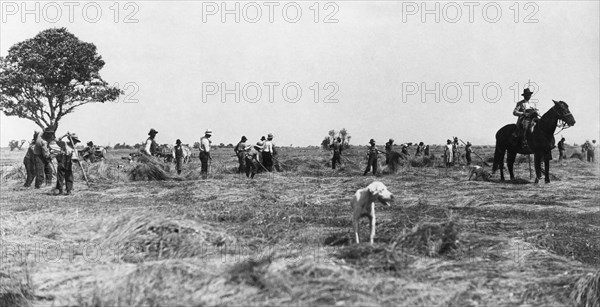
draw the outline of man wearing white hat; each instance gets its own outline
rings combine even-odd
[[[210,138],[212,135],[212,130],[208,128],[205,132],[205,136],[202,137],[200,141],[200,151],[199,158],[201,162],[201,172],[203,179],[206,179],[208,175],[208,161],[212,159],[210,153],[210,145],[211,143]]]

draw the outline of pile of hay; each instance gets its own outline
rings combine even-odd
[[[129,177],[133,181],[143,181],[164,180],[175,179],[170,173],[170,166],[167,164],[153,157],[143,155],[139,157],[137,162],[132,169],[128,171]]]
[[[403,236],[397,243],[406,250],[412,251],[432,257],[446,254],[458,248],[458,239],[459,231],[457,225],[452,221],[447,221],[449,222],[437,223],[426,222],[415,225],[410,233]]]
[[[103,160],[96,163],[88,163],[82,162],[82,165],[85,171],[87,176],[90,181],[126,181],[127,177],[127,173],[134,168],[133,164],[128,163],[121,165],[124,167],[119,169],[119,165],[107,162],[107,160]],[[79,165],[73,165],[73,171],[77,176],[76,180],[84,180]]]
[[[570,159],[578,159],[582,161],[584,161],[584,155],[582,153],[578,153],[576,152],[572,154],[569,158]]]
[[[120,251],[119,258],[126,262],[138,262],[146,260],[193,257],[198,255],[205,256],[210,253],[214,253],[216,247],[223,247],[230,246],[236,243],[237,239],[223,230],[209,224],[190,220],[173,219],[166,216],[148,213],[140,216],[127,215],[120,218],[107,226],[106,233],[107,235],[103,243],[109,248]]]
[[[17,278],[11,274],[0,272],[0,306],[32,306],[31,302],[34,298],[33,290],[28,275],[25,280]]]
[[[11,167],[5,168],[3,167],[1,171],[0,175],[3,181],[13,180],[24,181],[26,178],[26,173],[25,169],[24,164],[20,163],[21,164],[16,164]]]
[[[434,165],[434,159],[430,157],[425,157],[427,156],[419,158],[414,158],[410,160],[410,165],[413,167],[430,167]]]
[[[600,306],[600,271],[593,273],[589,273],[581,277],[576,283],[571,293],[571,298],[575,306],[580,307],[585,307]]]

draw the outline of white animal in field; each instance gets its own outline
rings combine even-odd
[[[373,244],[375,235],[376,227],[375,206],[375,202],[380,202],[383,204],[390,206],[390,202],[393,201],[394,197],[392,193],[388,191],[387,187],[383,183],[375,181],[371,183],[365,188],[357,190],[351,201],[351,205],[353,212],[353,224],[356,242],[359,243],[359,219],[363,217],[368,217],[370,220],[370,244]]]

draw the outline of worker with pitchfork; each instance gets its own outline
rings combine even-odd
[[[58,139],[57,144],[59,146],[60,150],[56,157],[57,163],[57,180],[54,195],[62,195],[64,190],[62,186],[66,186],[66,195],[71,195],[72,193],[74,180],[73,173],[73,161],[78,161],[78,154],[74,144],[81,142],[76,134],[67,132],[67,133]],[[62,141],[66,137],[67,141]]]

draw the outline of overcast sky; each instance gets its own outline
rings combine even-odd
[[[93,140],[96,144],[135,143],[144,141],[150,128],[158,129],[157,142],[172,143],[179,137],[184,143],[197,142],[207,128],[214,130],[213,143],[235,144],[243,134],[255,142],[263,135],[273,132],[277,145],[318,145],[330,129],[347,128],[354,144],[367,144],[372,137],[381,145],[390,137],[398,143],[422,141],[438,145],[453,136],[479,144],[494,144],[494,135],[501,126],[517,121],[511,111],[530,80],[542,114],[551,107],[553,99],[567,102],[577,122],[575,126],[562,132],[570,143],[599,138],[600,76],[599,1],[479,2],[427,2],[425,8],[421,7],[422,2],[374,1],[300,2],[240,2],[239,24],[232,13],[222,20],[220,2],[178,1],[109,2],[72,6],[67,2],[41,3],[37,14],[33,2],[3,2],[0,28],[0,55],[5,56],[11,46],[51,27],[65,27],[81,40],[94,43],[106,63],[100,74],[110,84],[118,83],[126,93],[119,102],[86,105],[62,119],[58,133],[77,132],[84,141]],[[30,121],[1,114],[0,119],[0,145],[7,146],[10,139],[29,139],[36,126]],[[239,103],[235,102],[235,82],[240,86]],[[230,93],[221,102],[222,83]],[[227,2],[227,9],[235,10],[235,2]],[[269,101],[269,90],[273,88],[273,102]],[[435,12],[424,16],[423,8]],[[34,11],[23,16],[23,8]],[[297,87],[302,90],[301,97],[296,97]],[[287,83],[287,96],[281,92]],[[258,88],[263,94],[256,99]]]

